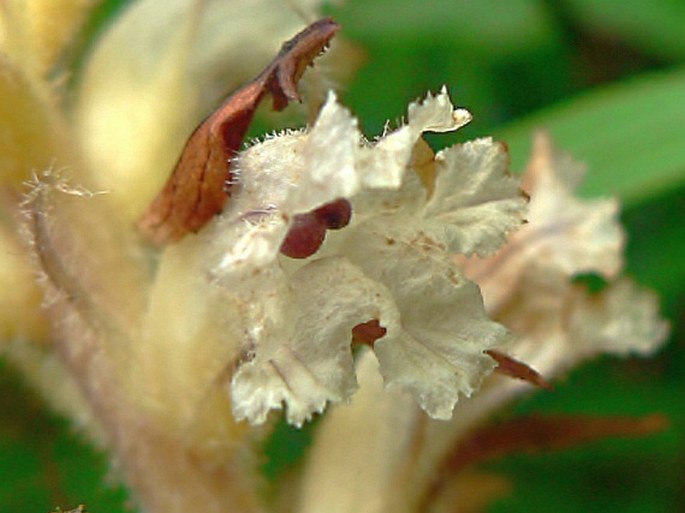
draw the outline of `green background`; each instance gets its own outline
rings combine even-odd
[[[661,294],[663,310],[673,325],[670,343],[651,361],[602,358],[572,372],[552,393],[537,393],[514,407],[516,412],[531,412],[638,415],[660,412],[670,416],[671,428],[648,438],[602,441],[562,452],[519,455],[486,465],[487,470],[508,476],[515,487],[509,496],[492,504],[488,511],[620,512],[685,512],[685,349],[684,345],[685,261],[685,3],[680,0],[484,0],[351,0],[327,9],[343,26],[343,35],[363,49],[364,62],[355,79],[341,90],[342,101],[357,114],[368,137],[380,133],[386,120],[403,117],[408,102],[446,83],[455,102],[474,113],[474,121],[456,136],[458,140],[493,134],[509,143],[514,170],[524,169],[533,128],[548,127],[558,145],[589,165],[584,195],[618,194],[624,201],[623,221],[628,229],[628,274]],[[65,421],[51,417],[5,365],[1,365],[0,384],[0,511],[47,512],[57,505],[72,507],[84,501],[94,513],[125,511],[126,493],[108,483],[106,459],[78,441]],[[308,435],[281,426],[277,435],[289,444],[271,443],[266,471],[273,476],[299,456]],[[126,2],[105,1],[90,21],[87,38],[94,38]],[[454,142],[454,134],[430,139],[436,146]]]

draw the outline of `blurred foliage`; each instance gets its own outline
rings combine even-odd
[[[112,484],[108,476],[108,465],[106,456],[85,444],[69,426],[67,422],[48,413],[39,398],[26,388],[8,366],[0,360],[0,465],[0,512],[31,512],[48,513],[58,506],[65,510],[83,503],[91,506],[90,511],[115,513],[122,510],[127,498],[124,490]]]
[[[619,194],[625,203],[624,220],[629,235],[628,272],[641,284],[654,288],[662,298],[665,315],[672,320],[672,342],[655,359],[646,361],[602,359],[573,372],[553,392],[535,393],[512,411],[640,415],[663,411],[671,420],[671,428],[663,434],[637,440],[610,440],[555,454],[514,456],[485,468],[511,477],[516,489],[508,498],[493,505],[489,511],[584,511],[660,512],[685,511],[685,264],[685,8],[681,0],[478,0],[347,0],[326,10],[343,24],[343,35],[360,47],[365,61],[353,83],[341,85],[343,100],[359,116],[368,137],[381,133],[386,120],[402,118],[408,102],[446,83],[456,103],[474,112],[474,122],[456,135],[457,141],[490,134],[509,142],[514,170],[524,169],[533,129],[547,127],[559,146],[588,164],[588,179],[582,191],[588,195]],[[45,414],[35,398],[3,366],[0,426],[0,511],[48,511],[57,506],[72,507],[83,501],[94,511],[123,512],[124,492],[107,486],[105,458],[76,440],[64,422]],[[308,435],[278,428],[290,449],[283,452],[272,442],[264,469],[273,476],[294,462]],[[124,4],[126,0],[105,0],[98,9],[84,37],[84,50]],[[455,134],[431,137],[431,143],[441,147],[454,141]]]

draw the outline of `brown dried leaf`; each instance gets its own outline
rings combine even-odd
[[[525,363],[515,359],[505,354],[495,350],[484,351],[495,360],[498,364],[494,371],[502,374],[525,381],[535,386],[549,390],[553,390],[553,386],[548,382],[535,370]]]
[[[328,17],[312,24],[283,45],[278,55],[253,81],[244,86],[225,101],[223,105],[198,126],[189,139],[170,178],[139,222],[140,229],[156,244],[169,243],[179,239],[189,232],[197,232],[215,215],[221,212],[230,193],[231,180],[230,161],[240,146],[258,105],[267,93],[272,93],[274,110],[283,110],[290,100],[300,101],[296,85],[307,66],[322,52],[340,26]]]

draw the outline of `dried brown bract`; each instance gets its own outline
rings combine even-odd
[[[329,18],[324,18],[310,25],[290,40],[284,43],[279,53],[259,75],[232,95],[212,114],[199,125],[190,137],[170,177],[139,222],[140,229],[156,244],[170,243],[179,239],[189,232],[197,232],[215,215],[221,212],[229,196],[233,178],[230,169],[230,161],[240,146],[258,105],[267,93],[271,93],[273,100],[273,108],[278,111],[284,109],[291,100],[300,101],[296,86],[306,67],[312,63],[313,59],[323,52],[333,36],[340,27],[335,21]]]

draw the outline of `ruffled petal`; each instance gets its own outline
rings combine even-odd
[[[433,233],[445,240],[451,252],[469,255],[474,252],[481,256],[491,254],[504,243],[507,232],[521,225],[526,209],[526,199],[520,188],[519,180],[510,175],[508,169],[509,157],[505,146],[486,138],[451,147],[438,153],[435,160],[437,165],[434,191],[422,214],[424,218],[432,227]]]
[[[394,208],[404,208],[425,198],[425,191],[421,191],[415,175],[408,178],[408,186],[402,188],[402,181],[411,159],[412,149],[424,130],[454,130],[466,122],[463,112],[454,110],[445,91],[439,95],[411,105],[410,123],[388,135],[375,144],[364,144],[355,120],[331,92],[310,132],[285,133],[266,140],[246,150],[235,162],[235,172],[240,178],[240,192],[234,195],[225,211],[217,220],[216,237],[222,240],[216,245],[226,248],[218,269],[235,274],[246,266],[257,268],[276,258],[280,246],[295,215],[309,211],[342,197],[354,199],[358,194],[364,197],[356,205],[361,207],[355,216],[367,217]],[[370,191],[380,187],[376,198]]]
[[[638,354],[644,356],[650,356],[666,340],[669,330],[667,322],[660,317],[658,300],[655,294],[650,291],[639,288],[629,279],[621,279],[598,294],[578,302],[571,319],[571,337],[575,346],[579,352],[589,355],[605,352],[620,355]]]
[[[322,411],[328,402],[338,402],[348,399],[357,388],[351,345],[352,327],[372,319],[379,319],[383,325],[398,326],[397,315],[392,297],[384,287],[367,278],[344,258],[328,258],[312,262],[303,267],[290,277],[288,290],[280,290],[277,295],[256,299],[271,302],[274,309],[262,309],[263,319],[253,319],[249,353],[234,375],[231,385],[234,416],[258,424],[264,422],[269,411],[287,406],[287,421],[298,426],[314,414]]]
[[[464,277],[444,247],[424,233],[420,221],[399,217],[397,218],[374,219],[357,228],[342,247],[342,251],[369,277],[383,284],[391,291],[400,313],[400,326],[381,325],[388,329],[387,335],[376,342],[374,346],[386,384],[410,391],[424,410],[435,418],[448,419],[460,394],[469,396],[494,367],[494,361],[482,352],[500,346],[508,341],[507,330],[487,317],[478,288]]]
[[[408,110],[408,123],[380,139],[373,147],[372,151],[361,152],[360,163],[365,171],[363,178],[366,185],[373,188],[399,188],[405,171],[410,161],[413,149],[423,132],[443,132],[454,131],[468,123],[471,119],[470,113],[463,109],[455,109],[444,87],[436,97],[429,93],[425,99],[410,104]]]
[[[415,102],[409,105],[408,110],[408,125],[415,134],[417,130],[421,132],[446,132],[453,131],[463,126],[473,120],[471,115],[466,109],[457,109],[455,110],[447,92],[447,88],[443,86],[439,94],[437,95],[428,94],[423,102]]]
[[[339,197],[350,197],[358,192],[363,181],[363,173],[357,163],[361,140],[361,134],[358,129],[357,122],[346,109],[338,104],[334,93],[330,91],[327,100],[317,118],[315,125],[307,136],[302,152],[304,169],[298,186],[291,198],[292,205],[300,211],[307,211],[321,205],[320,201],[326,202]],[[316,200],[306,199],[313,195]],[[326,193],[320,195],[319,191]]]
[[[320,188],[332,189],[326,202],[339,197],[351,198],[363,188],[374,189],[397,189],[401,187],[404,175],[410,162],[414,146],[425,131],[441,132],[454,131],[468,122],[471,118],[469,112],[459,109],[455,110],[445,89],[438,96],[428,94],[425,99],[409,104],[409,123],[381,138],[375,143],[364,143],[356,121],[347,111],[336,103],[335,95],[331,93],[307,139],[303,151],[303,172],[297,189],[301,196],[307,197]],[[321,204],[309,204],[305,211]]]
[[[584,167],[566,154],[556,149],[547,133],[541,132],[535,135],[532,155],[525,181],[525,185],[532,198],[529,211],[529,224],[537,228],[534,234],[529,232],[525,234],[537,248],[538,252],[545,253],[550,264],[562,270],[568,276],[579,273],[596,272],[610,279],[621,271],[624,234],[618,220],[619,203],[614,199],[581,200],[574,193],[584,174]]]
[[[466,274],[480,285],[490,313],[494,314],[512,299],[526,274],[541,279],[547,277],[563,288],[566,280],[579,273],[596,272],[611,280],[621,269],[624,235],[618,220],[618,203],[614,199],[587,200],[578,198],[573,194],[582,176],[582,167],[566,155],[554,149],[547,135],[540,133],[535,139],[533,156],[523,183],[531,197],[527,217],[528,223],[512,235],[504,248],[492,257],[484,259],[474,257],[463,263]],[[532,267],[536,269],[536,276],[531,274]],[[548,280],[545,287],[553,283]]]
[[[469,396],[495,364],[483,351],[504,343],[507,331],[487,319],[477,287],[463,278],[450,256],[443,237],[431,240],[432,232],[445,232],[450,221],[447,211],[459,203],[449,200],[430,218],[421,215],[420,203],[427,197],[417,174],[407,173],[414,147],[424,130],[453,131],[471,118],[465,111],[455,111],[445,91],[409,106],[409,123],[372,144],[364,142],[353,117],[330,94],[313,128],[307,133],[282,134],[250,148],[235,162],[242,188],[212,229],[219,263],[212,272],[219,282],[240,296],[252,313],[246,325],[262,326],[244,351],[251,356],[238,368],[232,386],[235,416],[263,423],[269,410],[287,405],[288,421],[299,424],[328,403],[347,399],[356,387],[349,348],[352,327],[376,319],[387,332],[374,343],[387,384],[412,391],[423,408],[436,418],[448,418],[460,393]],[[351,197],[354,205],[353,221],[322,254],[348,256],[362,271],[335,257],[308,263],[295,272],[278,269],[278,250],[294,215],[308,211],[341,197]],[[484,186],[483,201],[510,193],[521,204],[513,179],[502,192],[493,185]],[[495,166],[484,157],[487,177],[505,179],[503,165]],[[272,288],[287,279],[288,288]],[[269,276],[270,286],[264,287],[264,276]],[[302,338],[313,330],[317,337]]]

